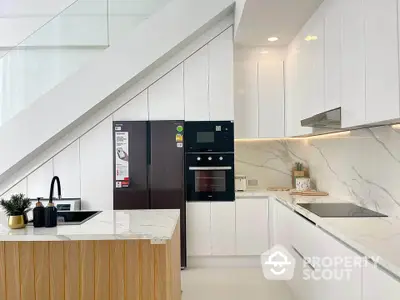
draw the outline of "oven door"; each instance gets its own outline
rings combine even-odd
[[[215,161],[218,159],[218,163],[210,164],[209,156],[202,158],[196,155],[196,163],[191,163],[187,164],[186,181],[187,201],[235,201],[234,180],[233,155],[232,153],[232,162],[228,155],[218,155]],[[201,163],[204,158],[205,163]],[[219,161],[220,157],[223,160]]]

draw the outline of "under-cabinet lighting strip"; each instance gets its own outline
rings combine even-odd
[[[262,138],[242,139],[235,139],[235,142],[253,142],[272,141],[293,140],[300,140],[317,139],[330,138],[341,137],[350,135],[351,131],[342,131],[344,132],[339,132],[323,134],[311,136],[298,137],[278,138]],[[398,128],[400,128],[400,123],[399,126]]]

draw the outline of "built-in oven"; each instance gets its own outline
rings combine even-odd
[[[196,154],[186,154],[186,185],[187,201],[235,201],[234,175],[234,153],[198,153]]]
[[[185,122],[185,153],[212,152],[234,152],[234,126],[233,121],[192,121],[190,122]]]

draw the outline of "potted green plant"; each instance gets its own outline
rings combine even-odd
[[[8,217],[8,225],[11,229],[15,229],[24,228],[27,222],[26,210],[31,206],[31,202],[27,197],[26,199],[24,194],[13,194],[8,201],[3,199],[0,201],[0,205],[4,208],[5,212]]]

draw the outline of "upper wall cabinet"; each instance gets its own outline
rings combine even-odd
[[[210,117],[211,120],[234,120],[233,85],[233,28],[231,27],[225,31],[209,43],[209,95]]]
[[[299,96],[299,92],[300,88],[299,85],[302,78],[298,76],[299,71],[298,70],[299,41],[297,37],[291,44],[288,48],[288,54],[285,63],[285,136],[297,136],[306,134],[311,133],[311,128],[301,127],[301,122],[302,116],[300,112],[302,111],[302,100]]]
[[[53,160],[54,174],[60,178],[62,191],[61,193],[64,198],[80,198],[80,169],[79,146],[79,140],[69,146],[61,152],[55,156]]]
[[[398,118],[400,113],[399,98],[399,88],[398,27],[397,23],[398,17],[397,4],[398,0],[363,0],[365,17],[366,83],[366,123],[371,123]]]
[[[181,64],[175,68],[148,88],[149,114],[149,120],[184,120],[184,103],[183,80],[183,64]]]
[[[287,65],[286,78],[287,97],[286,102],[288,110],[295,106],[294,102],[301,102],[301,108],[299,112],[304,119],[317,113],[338,107],[342,107],[342,127],[345,128],[392,120],[400,117],[399,84],[399,29],[398,25],[399,13],[397,0],[386,0],[382,1],[368,0],[325,0],[299,33],[292,44],[297,43],[298,53],[293,57],[293,51],[289,51],[287,62],[292,61]],[[295,71],[290,68],[297,68],[296,85],[293,84]],[[296,86],[296,93],[292,90]]]
[[[210,120],[209,84],[209,50],[207,45],[193,55],[184,61],[184,87],[185,109],[185,120],[190,121],[199,121]]]
[[[365,44],[363,5],[363,0],[343,1],[343,35],[342,70],[342,127],[349,127],[365,124],[366,107],[365,103],[366,97],[366,84],[365,80],[366,76],[365,57]]]
[[[342,25],[343,21],[341,5],[337,0],[325,0],[325,9],[326,13],[325,18],[325,45],[324,49],[325,59],[325,74],[324,72],[325,80],[325,110],[327,111],[341,106],[341,76],[342,42]]]
[[[146,121],[149,119],[148,98],[148,90],[145,90],[119,109],[113,114],[113,121]]]
[[[303,32],[304,36],[302,51],[303,55],[301,57],[305,59],[305,61],[302,65],[305,72],[305,76],[303,84],[307,85],[306,89],[307,93],[304,99],[304,106],[305,110],[302,117],[306,118],[322,112],[325,110],[324,103],[325,105],[324,94],[324,17],[321,10],[316,12],[311,18],[307,24]]]
[[[284,126],[284,76],[283,72],[284,70],[283,61],[279,60],[260,62],[258,69],[258,92],[259,100],[258,105],[259,125],[258,134],[260,138],[270,138],[283,137],[285,133]]]
[[[235,138],[258,138],[259,129],[258,98],[258,62],[255,60],[236,59],[235,64]]]
[[[284,108],[284,77],[283,73],[284,69],[282,51],[278,54],[261,55],[253,49],[248,49],[244,48],[237,51],[235,59],[235,138],[264,138],[283,137],[285,133]]]

